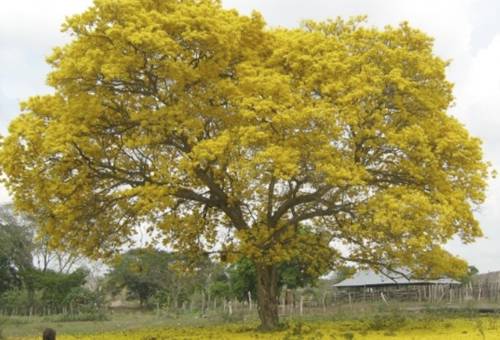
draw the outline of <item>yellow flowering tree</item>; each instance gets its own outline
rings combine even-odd
[[[256,264],[259,314],[265,330],[278,325],[277,294],[277,265],[300,257],[313,273],[354,262],[374,269],[406,267],[421,275],[458,274],[466,269],[465,262],[447,253],[440,247],[456,235],[467,243],[482,234],[472,210],[483,201],[489,168],[482,158],[481,144],[454,118],[446,114],[452,99],[452,85],[444,78],[447,63],[432,54],[432,39],[406,24],[380,29],[365,27],[362,18],[321,22],[307,21],[299,29],[268,29],[258,12],[246,17],[222,8],[217,0],[95,0],[94,5],[82,14],[69,17],[62,28],[74,37],[69,44],[55,49],[48,61],[52,67],[47,83],[56,90],[51,94],[27,99],[1,145],[0,162],[6,182],[18,208],[38,218],[44,231],[50,234],[53,245],[77,249],[91,256],[103,258],[131,240],[138,225],[147,226],[152,240],[192,254],[215,252],[226,262],[246,257]]]

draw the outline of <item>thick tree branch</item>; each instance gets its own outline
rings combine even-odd
[[[344,210],[352,204],[343,204],[341,205],[337,205],[333,206],[323,209],[317,209],[298,215],[295,217],[289,220],[289,223],[293,225],[308,220],[318,217],[322,217],[334,215],[334,214]]]
[[[191,190],[183,188],[177,190],[174,194],[175,197],[192,201],[198,202],[204,204],[209,207],[217,207],[218,202],[216,200],[206,197]]]
[[[267,210],[267,219],[269,224],[270,224],[272,220],[274,199],[274,190],[276,182],[276,179],[272,174],[268,188]]]
[[[194,170],[197,176],[209,189],[211,194],[215,197],[217,197],[218,206],[231,220],[236,228],[239,229],[247,228],[247,224],[243,216],[243,214],[239,205],[230,204],[229,199],[227,195],[223,190],[215,181],[210,175],[207,170],[202,169],[198,167]]]
[[[301,204],[313,202],[318,200],[322,198],[328,191],[333,188],[330,186],[323,186],[318,189],[313,193],[292,197],[285,201],[276,211],[272,216],[270,220],[270,225],[275,226],[279,220],[288,210],[297,206]]]

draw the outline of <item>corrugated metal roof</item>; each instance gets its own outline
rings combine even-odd
[[[458,281],[446,278],[435,280],[426,280],[408,279],[401,275],[395,273],[391,273],[387,276],[381,273],[376,273],[370,270],[366,270],[364,271],[360,271],[350,278],[333,285],[333,287],[352,287],[367,286],[390,285],[425,284],[423,283],[436,284],[461,284]]]

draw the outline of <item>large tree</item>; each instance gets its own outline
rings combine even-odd
[[[94,5],[82,14],[68,18],[63,28],[74,38],[66,45],[55,50],[48,60],[53,69],[48,78],[54,94],[34,97],[24,103],[21,115],[13,121],[0,151],[0,163],[18,208],[38,218],[54,244],[77,248],[92,256],[105,256],[131,240],[136,225],[149,225],[154,239],[189,253],[220,252],[222,260],[233,261],[243,256],[255,262],[259,311],[263,329],[277,327],[278,264],[299,257],[310,264],[310,272],[354,262],[376,268],[406,267],[421,275],[454,274],[466,270],[465,263],[444,251],[440,246],[456,235],[467,243],[482,234],[472,210],[484,200],[488,166],[484,163],[479,139],[471,137],[461,123],[446,113],[452,101],[452,85],[445,79],[446,62],[432,54],[432,39],[405,23],[398,27],[368,28],[360,19],[307,22],[297,29],[268,29],[258,12],[246,17],[222,8],[217,0],[95,0]]]

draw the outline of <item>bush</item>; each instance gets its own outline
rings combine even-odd
[[[40,315],[53,314],[55,315],[68,312],[72,314],[95,313],[99,311],[104,304],[104,295],[100,292],[94,292],[84,287],[78,286],[79,287],[67,288],[63,295],[61,292],[56,293],[52,292],[53,288],[49,290],[45,288],[41,288],[31,292],[26,289],[13,289],[6,291],[0,295],[0,307],[2,311],[7,314],[20,316],[25,315]]]
[[[59,322],[68,322],[81,321],[85,322],[89,321],[109,321],[110,319],[107,314],[103,311],[95,311],[93,312],[82,313],[76,314],[63,314],[48,318],[50,321]]]
[[[310,334],[312,331],[311,327],[304,325],[304,323],[300,321],[296,322],[288,325],[288,330],[286,334],[284,335],[283,340],[295,340],[304,339],[304,336]]]
[[[37,303],[37,298],[35,295],[31,300],[27,290],[23,289],[14,289],[4,292],[0,297],[0,305],[4,311],[6,311],[10,314],[27,314],[31,303]]]
[[[97,292],[93,292],[86,288],[82,287],[74,287],[62,301],[62,305],[69,306],[71,312],[76,314],[85,313],[95,313],[99,311],[104,303],[104,297],[101,293]]]
[[[407,320],[406,316],[400,313],[392,313],[390,314],[378,314],[376,315],[368,321],[367,329],[376,331],[385,330],[391,335],[405,326],[408,320]]]

